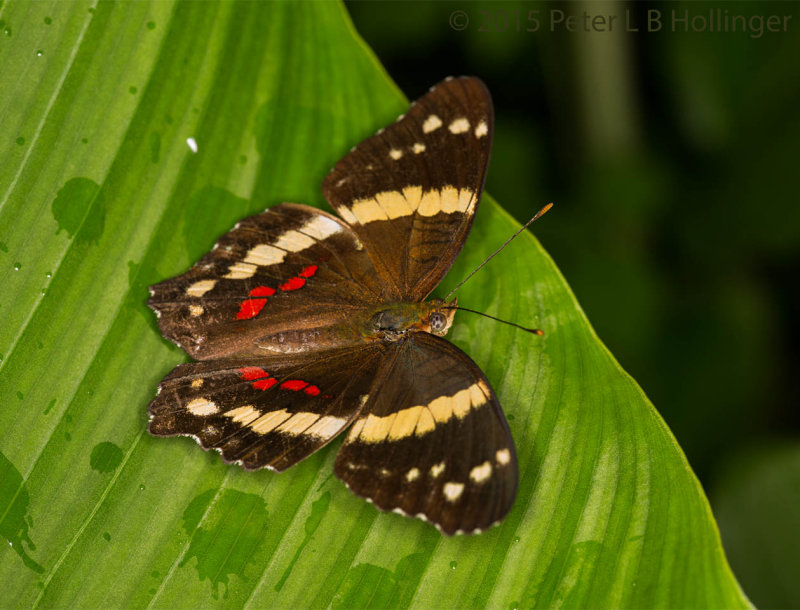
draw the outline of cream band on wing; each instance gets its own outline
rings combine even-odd
[[[488,402],[489,390],[482,379],[468,388],[462,390],[451,396],[439,396],[427,405],[412,406],[382,418],[371,413],[364,418],[360,418],[351,429],[348,435],[348,442],[357,441],[368,443],[377,443],[387,441],[394,441],[413,436],[422,436],[433,431],[437,424],[443,424],[453,419],[463,419],[472,409],[479,408]]]
[[[189,286],[186,291],[189,296],[200,298],[207,292],[213,289],[216,284],[216,280],[210,279],[198,281]]]
[[[474,208],[477,198],[474,190],[469,188],[459,189],[448,184],[440,189],[432,189],[425,191],[418,185],[410,185],[399,191],[385,191],[377,193],[372,197],[356,200],[349,206],[340,206],[336,209],[349,224],[365,224],[375,221],[384,221],[417,214],[430,218],[440,213],[468,213]]]
[[[331,416],[321,416],[317,413],[307,412],[298,412],[292,413],[283,409],[262,414],[250,404],[227,412],[224,415],[233,421],[249,428],[260,435],[264,435],[274,431],[295,436],[311,436],[322,439],[330,438],[339,432],[347,423],[347,419]]]
[[[267,244],[259,244],[249,249],[244,259],[229,266],[225,279],[248,279],[255,274],[259,266],[268,266],[282,263],[288,254],[300,252],[311,247],[316,243],[342,230],[341,224],[322,214],[313,216],[297,229],[290,229],[279,235],[277,239]]]

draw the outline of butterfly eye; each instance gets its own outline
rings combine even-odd
[[[447,320],[444,314],[440,312],[434,312],[430,315],[429,320],[431,328],[434,332],[438,332],[444,330],[447,324]]]

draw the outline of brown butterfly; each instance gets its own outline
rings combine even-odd
[[[199,362],[177,366],[160,384],[158,394],[149,407],[151,433],[159,436],[188,435],[246,469],[270,468],[281,472],[312,454],[349,428],[335,461],[335,473],[353,492],[372,501],[379,508],[429,520],[446,534],[482,531],[506,516],[516,495],[518,470],[513,441],[498,401],[484,374],[467,355],[443,338],[452,324],[455,303],[425,299],[447,273],[466,240],[479,203],[489,159],[493,132],[493,108],[486,86],[474,77],[444,80],[414,103],[406,115],[351,150],[322,182],[323,193],[340,217],[307,206],[284,203],[240,222],[185,274],[153,286],[149,305],[158,314],[161,331]]]

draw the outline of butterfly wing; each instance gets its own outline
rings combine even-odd
[[[258,346],[259,339],[271,337],[282,331],[319,330],[321,319],[335,325],[366,304],[379,302],[384,295],[379,280],[360,240],[349,226],[336,217],[309,206],[294,204],[280,204],[259,215],[245,219],[220,239],[213,249],[185,273],[151,287],[152,296],[148,303],[157,313],[162,334],[176,343],[196,359],[217,359],[238,355],[260,356],[264,354],[263,346]]]
[[[261,360],[220,360],[191,363],[178,366],[160,383],[158,395],[149,406],[150,421],[149,430],[155,436],[191,435],[205,450],[217,449],[226,462],[237,462],[247,469],[267,468],[282,471],[312,454],[339,434],[352,420],[362,407],[380,359],[376,345],[355,349],[339,350],[310,358],[305,355],[286,358],[281,362],[264,366]]]
[[[323,193],[334,208],[351,226],[365,246],[375,267],[396,300],[420,301],[432,291],[448,271],[460,250],[470,229],[479,201],[488,165],[493,131],[493,110],[489,92],[480,80],[471,77],[445,80],[413,104],[408,112],[394,123],[358,145],[336,165],[323,182]]]
[[[482,372],[466,354],[445,340],[421,331],[408,340],[399,342],[384,357],[363,409],[353,424],[336,458],[335,472],[355,493],[371,500],[378,508],[421,517],[433,523],[447,534],[484,530],[504,517],[511,508],[517,489],[517,464],[513,440],[495,395]]]

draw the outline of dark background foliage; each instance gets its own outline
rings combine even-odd
[[[494,97],[497,131],[486,189],[522,222],[549,200],[557,205],[533,230],[563,271],[603,341],[640,384],[669,424],[710,496],[734,571],[756,605],[784,606],[800,604],[800,591],[790,576],[800,568],[797,546],[776,539],[793,540],[799,529],[788,498],[769,492],[781,488],[797,501],[796,451],[774,451],[774,446],[795,448],[800,426],[797,385],[800,296],[800,214],[796,213],[800,138],[800,4],[769,2],[526,3],[454,2],[351,2],[347,5],[358,30],[411,100],[448,74],[476,74],[486,81]],[[683,16],[791,15],[786,32],[754,33],[670,30],[671,11]],[[622,26],[626,15],[643,30],[649,11],[660,10],[666,27],[659,32],[584,32],[548,31],[553,10],[578,16],[613,15]],[[540,31],[526,32],[530,10],[539,10]]]

